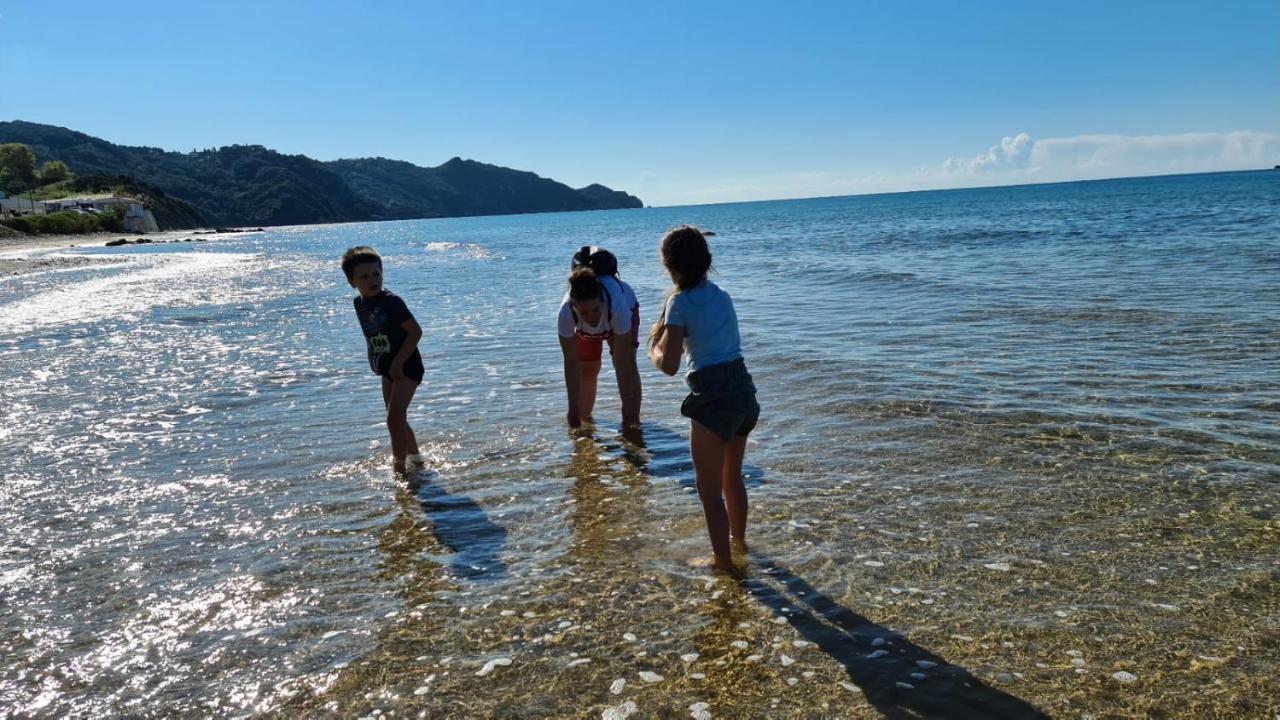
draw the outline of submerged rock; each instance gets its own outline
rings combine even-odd
[[[1118,671],[1112,675],[1113,679],[1122,684],[1129,684],[1138,680],[1137,676],[1132,673],[1125,671]]]
[[[502,657],[489,660],[480,670],[475,673],[478,676],[486,676],[493,672],[497,666],[510,666],[512,662],[511,658]]]
[[[619,705],[606,708],[602,714],[602,720],[625,720],[637,712],[638,708],[634,701],[627,701]]]

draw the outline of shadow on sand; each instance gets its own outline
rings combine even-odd
[[[498,580],[506,574],[506,567],[499,557],[506,540],[507,530],[491,521],[483,509],[472,498],[458,494],[450,494],[436,482],[439,474],[425,469],[407,475],[407,488],[421,508],[433,527],[434,534],[441,546],[453,553],[449,566],[454,576],[474,580]]]
[[[752,597],[782,617],[804,637],[842,665],[852,683],[860,688],[867,700],[888,718],[1043,718],[1050,717],[1027,702],[985,684],[964,669],[951,664],[886,627],[880,626],[830,599],[801,578],[761,554],[752,552],[750,559],[759,576],[742,579],[738,583]]]

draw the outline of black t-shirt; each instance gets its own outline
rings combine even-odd
[[[387,374],[392,361],[399,351],[406,337],[402,324],[414,317],[402,300],[390,291],[383,290],[380,294],[372,298],[355,297],[352,302],[367,341],[369,365],[375,374]],[[407,362],[420,357],[416,347]]]

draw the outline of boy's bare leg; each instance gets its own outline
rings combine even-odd
[[[415,433],[406,421],[405,425],[407,437],[406,448],[406,453],[408,456],[419,455],[420,451],[416,438]],[[384,376],[382,379],[382,390],[384,402],[384,409],[389,409],[391,394],[391,390],[393,383],[390,379]]]
[[[416,450],[416,440],[407,421],[407,409],[419,384],[408,378],[393,381],[384,377],[383,382],[384,397],[386,401],[386,419],[392,445],[393,463],[393,470],[397,472],[405,472],[405,459],[411,447]]]
[[[745,538],[748,510],[748,497],[742,475],[742,467],[747,441],[747,436],[735,436],[726,449],[723,467],[722,484],[729,521],[732,543],[735,548],[743,552],[747,550]]]
[[[581,382],[579,390],[579,412],[582,422],[593,420],[592,415],[597,393],[598,376],[600,372],[602,361],[580,361],[579,365],[581,370]]]
[[[730,531],[729,520],[722,495],[723,473],[729,444],[708,428],[695,421],[691,421],[690,449],[695,472],[696,486],[702,506],[717,570],[733,571],[730,547]]]

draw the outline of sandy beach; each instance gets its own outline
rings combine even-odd
[[[19,275],[31,272],[111,262],[109,258],[91,257],[60,253],[57,251],[85,247],[100,247],[111,241],[123,238],[133,241],[144,238],[151,243],[181,242],[188,238],[207,237],[195,235],[192,230],[177,230],[143,235],[112,233],[96,233],[77,235],[25,235],[0,237],[0,277]]]

